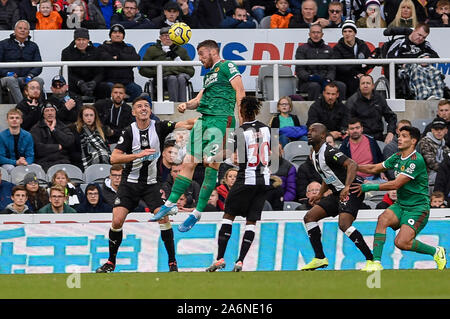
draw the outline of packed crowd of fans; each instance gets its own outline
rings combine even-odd
[[[136,0],[114,1],[90,0],[60,1],[0,0],[0,29],[15,30],[9,38],[0,41],[0,62],[41,61],[39,46],[29,39],[29,31],[35,29],[74,29],[73,41],[61,52],[61,61],[141,60],[134,47],[124,44],[126,29],[160,29],[160,38],[145,53],[144,60],[190,60],[186,50],[173,44],[168,36],[168,27],[179,20],[195,28],[257,28],[265,17],[270,17],[270,28],[309,28],[309,38],[296,50],[295,59],[332,59],[377,58],[357,36],[358,28],[408,27],[413,29],[391,43],[386,50],[388,57],[439,57],[426,39],[432,27],[448,27],[449,0],[421,2],[414,0],[390,1],[385,4],[377,0],[359,1],[253,1],[191,0],[165,1]],[[0,165],[9,173],[17,166],[40,166],[46,173],[54,164],[71,164],[83,170],[94,164],[109,164],[111,152],[123,129],[134,121],[129,102],[143,93],[142,88],[134,82],[133,67],[70,67],[68,80],[57,74],[51,81],[51,95],[43,91],[44,81],[39,77],[43,68],[22,68],[0,69],[1,87],[16,106],[7,113],[8,128],[0,133]],[[345,154],[361,164],[381,162],[397,150],[396,139],[400,125],[412,125],[407,119],[398,121],[396,115],[389,107],[384,97],[376,91],[367,65],[297,65],[295,70],[300,98],[313,101],[305,120],[293,114],[292,96],[281,97],[278,103],[278,113],[268,123],[271,127],[280,129],[279,167],[272,177],[272,189],[267,200],[273,210],[283,210],[283,202],[299,202],[299,209],[310,209],[308,199],[318,192],[321,180],[309,159],[298,167],[284,158],[283,149],[290,142],[306,139],[307,127],[314,122],[323,123],[329,130],[329,143],[334,143]],[[88,184],[83,190],[62,170],[49,177],[48,188],[39,184],[35,173],[26,174],[22,184],[16,186],[3,180],[0,185],[0,210],[4,213],[38,213],[111,212],[123,167],[112,164],[109,177],[99,184]],[[399,66],[397,79],[399,88],[412,88],[407,92],[398,92],[406,97],[416,99],[440,99],[437,119],[431,119],[418,148],[426,160],[430,178],[430,192],[439,207],[446,205],[450,188],[448,175],[450,170],[448,127],[450,123],[450,103],[444,99],[448,93],[443,74],[424,60],[424,64]],[[159,177],[165,183],[161,193],[166,199],[181,167],[181,161],[186,151],[187,131],[178,131],[166,140],[158,163]],[[186,83],[194,74],[193,67],[165,67],[163,76],[170,100],[177,102],[186,101]],[[226,197],[236,178],[236,168],[230,163],[222,163],[217,188],[212,194],[207,210],[222,211]],[[177,203],[180,211],[190,212],[198,199],[199,183],[194,183]],[[341,28],[342,37],[332,49],[323,42],[323,28]],[[97,48],[90,43],[89,29],[109,29],[109,39]],[[369,182],[381,182],[393,178],[389,171],[379,176],[361,176]],[[156,67],[141,67],[138,73],[151,79],[156,73]],[[379,205],[395,201],[395,192],[388,192]],[[200,165],[193,179],[202,181],[202,169]],[[145,203],[141,203],[135,211],[146,211]],[[87,98],[93,98],[94,104],[84,103]],[[160,120],[152,113],[152,120]]]

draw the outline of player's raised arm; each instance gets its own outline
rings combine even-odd
[[[358,165],[357,167],[357,171],[364,173],[375,175],[385,171],[387,170],[383,165],[382,163],[378,163],[376,164],[372,164]]]
[[[181,103],[177,106],[177,110],[181,113],[184,113],[186,109],[190,110],[194,110],[195,109],[199,106],[200,100],[203,95],[203,93],[204,89],[201,89],[195,98],[183,103]]]

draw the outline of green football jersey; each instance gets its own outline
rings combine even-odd
[[[428,176],[425,162],[421,154],[415,151],[406,158],[402,158],[400,152],[394,154],[383,162],[383,166],[388,169],[393,169],[396,176],[402,173],[412,179],[397,190],[397,203],[404,206],[429,205],[430,201],[429,194]]]
[[[231,85],[230,81],[237,76],[240,76],[240,72],[238,71],[237,67],[232,61],[222,60],[217,62],[204,77],[203,82],[203,95],[200,101],[197,111],[203,114],[226,116],[234,116],[234,111],[236,103],[236,92]]]

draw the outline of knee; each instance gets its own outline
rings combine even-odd
[[[402,250],[410,250],[412,246],[412,241],[408,239],[407,239],[397,236],[395,239],[394,243],[396,247]]]
[[[351,223],[339,221],[339,229],[343,232],[345,233],[347,230],[351,225]]]
[[[389,221],[387,217],[383,214],[382,214],[378,216],[377,226],[379,226],[383,228],[387,228],[389,225]]]
[[[113,216],[112,223],[112,228],[117,229],[118,229],[122,228],[124,221],[124,219],[122,217],[118,216]]]
[[[306,213],[303,219],[303,221],[305,224],[311,222],[316,222],[315,218],[308,212],[309,213]]]

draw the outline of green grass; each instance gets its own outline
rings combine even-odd
[[[338,298],[375,299],[393,298],[406,299],[410,298],[433,299],[450,298],[450,270],[383,270],[381,274],[380,288],[369,289],[366,284],[369,274],[358,271],[319,271],[309,272],[293,271],[247,272],[236,273],[228,272],[207,273],[198,272],[162,273],[139,273],[81,274],[81,288],[68,288],[66,284],[69,274],[28,274],[0,275],[0,299],[15,298],[25,299],[30,298],[55,299],[98,298],[151,299],[155,298],[162,299],[238,299],[242,298],[259,299],[315,299]]]

